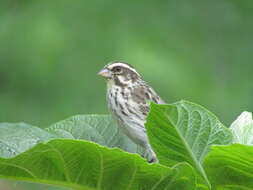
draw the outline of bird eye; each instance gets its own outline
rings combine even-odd
[[[119,73],[123,70],[119,67],[116,67],[115,70],[115,71]]]

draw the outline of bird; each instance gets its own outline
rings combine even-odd
[[[150,102],[153,102],[157,104],[166,104],[158,95],[153,88],[148,85],[148,83],[143,80],[141,76],[136,70],[133,66],[125,62],[119,61],[113,61],[103,67],[101,71],[97,74],[106,79],[107,87],[106,98],[109,109],[112,114],[113,118],[117,121],[119,127],[123,132],[127,136],[135,143],[143,148],[144,148],[144,155],[149,163],[157,163],[159,162],[156,154],[153,150],[149,142],[145,126],[146,119],[148,114],[150,110]]]

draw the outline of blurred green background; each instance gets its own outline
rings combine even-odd
[[[164,100],[170,103],[183,99],[201,104],[216,114],[222,122],[228,125],[244,110],[253,111],[253,62],[253,0],[247,0],[167,0],[148,1],[144,0],[134,1],[100,0],[72,1],[66,0],[44,1],[20,0],[0,0],[0,122],[17,122],[22,121],[39,126],[44,127],[75,114],[101,113],[107,113],[105,98],[105,82],[95,74],[108,62],[114,60],[121,60],[132,64],[156,90]],[[39,186],[10,185],[6,182],[0,186],[0,190],[20,189],[39,189]],[[42,189],[48,189],[44,185]]]

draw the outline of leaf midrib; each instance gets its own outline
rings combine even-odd
[[[195,165],[197,169],[201,175],[204,179],[209,189],[211,189],[211,185],[203,168],[201,164],[199,163],[191,150],[191,149],[188,144],[185,140],[178,128],[177,129],[176,125],[170,117],[170,116],[166,114],[166,115],[164,114],[174,127],[177,133],[182,141],[182,142],[185,147],[187,152],[189,153],[190,157]]]

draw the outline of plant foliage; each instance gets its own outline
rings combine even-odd
[[[43,129],[24,123],[0,123],[0,178],[56,185],[79,190],[164,190],[177,189],[184,190],[236,190],[253,189],[253,167],[252,124],[251,114],[245,112],[228,129],[213,114],[201,106],[185,101],[181,101],[170,105],[161,105],[151,104],[151,110],[146,125],[150,142],[159,159],[160,164],[149,164],[137,154],[142,154],[142,150],[119,131],[115,123],[109,115],[84,115],[74,116]]]

